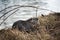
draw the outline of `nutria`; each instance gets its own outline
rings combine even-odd
[[[26,31],[27,32],[34,31],[35,30],[33,26],[34,23],[35,25],[38,19],[36,18],[31,18],[25,21],[21,20],[19,20],[15,22],[14,23],[12,27],[13,29],[17,29],[21,31]]]

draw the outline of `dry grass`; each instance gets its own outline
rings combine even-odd
[[[35,34],[31,33],[31,34],[24,32],[20,32],[20,31],[15,29],[13,30],[9,30],[11,29],[7,30],[1,30],[0,33],[0,40],[40,40],[39,36],[40,37],[39,35],[41,34]],[[38,35],[38,36],[37,37],[37,35]]]
[[[38,17],[39,19],[39,26],[35,27],[36,30],[37,31],[28,33],[23,31],[22,32],[16,29],[12,30],[11,29],[5,30],[0,30],[0,40],[60,40],[60,19],[59,18],[60,16],[56,15],[57,14],[53,15],[55,14],[49,14],[51,15],[47,15],[43,17],[44,16],[40,16]]]

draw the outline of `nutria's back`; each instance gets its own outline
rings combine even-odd
[[[13,27],[12,25],[12,29],[17,29],[21,31],[21,30],[24,31],[31,32],[29,31],[34,31],[35,30],[33,26],[30,22],[21,20],[14,22]],[[32,21],[31,19],[30,21]]]

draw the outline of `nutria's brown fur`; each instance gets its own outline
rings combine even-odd
[[[26,21],[21,20],[14,22],[14,23],[12,27],[13,29],[17,29],[21,31],[23,30],[24,31],[28,31],[26,32],[33,31],[34,31],[34,29],[33,25],[37,24],[38,18],[31,18]]]

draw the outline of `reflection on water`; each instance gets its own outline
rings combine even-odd
[[[11,27],[13,23],[18,20],[26,20],[32,17],[36,17],[36,9],[27,7],[28,8],[20,8],[18,12],[15,13],[9,17],[8,18],[7,20],[6,18],[5,24],[3,23],[0,28],[0,29],[10,27],[11,29],[10,25]],[[4,9],[6,7],[13,5],[33,5],[42,7],[46,5],[48,3],[46,3],[41,0],[10,0],[8,1],[6,0],[7,2],[5,5],[4,0],[3,0],[3,4],[1,0],[0,1],[0,10]],[[0,17],[6,12],[14,8],[16,7],[14,7],[9,9],[8,9],[2,12],[0,12]],[[6,16],[1,19],[0,20],[0,24],[3,20],[3,19],[13,12],[13,11],[9,13],[6,15]],[[38,14],[39,16],[41,12],[41,11],[39,9]]]

